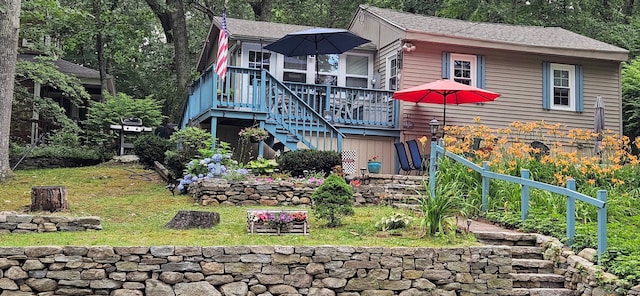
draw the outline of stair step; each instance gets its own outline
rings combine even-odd
[[[512,249],[512,258],[517,259],[543,259],[543,254],[544,248],[540,247],[532,246],[514,246],[510,249]]]
[[[553,274],[554,268],[554,263],[548,260],[532,259],[512,259],[512,266],[513,270],[519,273],[548,273]]]
[[[523,246],[536,246],[537,238],[535,234],[520,233],[512,232],[473,232],[478,240],[483,243],[493,245]]]
[[[575,291],[569,289],[559,288],[514,288],[510,295],[515,296],[575,296]]]
[[[520,273],[511,273],[514,288],[564,288],[565,278],[564,276],[555,274],[549,274],[527,273],[524,274]]]

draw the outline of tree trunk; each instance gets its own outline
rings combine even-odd
[[[172,27],[174,51],[174,62],[179,93],[180,96],[175,103],[169,106],[173,107],[172,114],[167,114],[176,119],[179,118],[180,107],[188,95],[187,88],[191,81],[191,66],[189,54],[189,43],[184,4],[184,0],[167,0],[167,5],[171,8],[170,11]]]
[[[36,186],[32,187],[31,198],[31,204],[30,211],[48,211],[53,212],[62,210],[70,208],[67,201],[67,194],[65,186]]]
[[[21,0],[2,0],[0,3],[0,183],[9,178],[12,174],[9,162],[9,139],[13,96],[19,30],[19,19],[21,4]]]
[[[210,228],[220,223],[220,218],[219,214],[215,212],[199,211],[179,211],[169,223],[165,225],[166,228],[177,229],[205,228]]]

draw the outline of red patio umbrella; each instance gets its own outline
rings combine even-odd
[[[500,94],[456,82],[452,80],[443,79],[432,82],[401,90],[394,92],[393,98],[405,101],[419,103],[431,103],[444,105],[443,128],[446,124],[446,104],[458,104],[486,102],[495,100]]]

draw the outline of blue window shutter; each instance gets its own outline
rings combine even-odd
[[[486,87],[485,76],[485,57],[481,55],[477,55],[477,64],[476,83],[476,87],[483,89],[487,88]]]
[[[550,63],[546,62],[543,62],[542,69],[542,104],[543,110],[550,110],[551,102],[551,96],[550,92],[551,88],[551,70]]]
[[[449,67],[450,61],[450,53],[448,52],[442,52],[442,78],[445,79],[449,79],[450,77],[450,65]]]
[[[575,94],[576,112],[583,112],[584,110],[584,94],[583,83],[584,85],[583,76],[583,67],[580,65],[576,65],[575,68]]]

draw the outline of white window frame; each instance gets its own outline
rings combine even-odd
[[[459,77],[455,77],[455,62],[457,61],[470,62],[470,85],[477,88],[477,66],[478,68],[477,61],[477,56],[473,55],[461,54],[451,53],[450,55],[449,72],[450,80],[454,80]]]
[[[399,63],[398,57],[396,53],[395,53],[388,55],[385,60],[386,64],[385,65],[385,89],[388,90],[398,90],[399,84],[399,68],[398,61]],[[391,76],[391,63],[392,59],[396,61],[396,68],[395,66],[396,71],[395,76]],[[396,81],[396,89],[391,89],[389,83],[389,79],[393,77],[395,77]]]
[[[373,70],[373,64],[372,62],[373,58],[373,54],[347,52],[349,53],[344,53],[340,55],[339,67],[339,71],[338,86],[346,86],[346,81],[347,77],[358,78],[363,78],[367,80],[367,84],[366,88],[368,88],[372,85],[370,84]],[[347,56],[360,56],[367,57],[367,75],[347,74]]]
[[[555,110],[572,111],[576,111],[576,87],[575,82],[576,80],[575,65],[564,64],[560,64],[550,63],[549,87],[550,109]],[[569,105],[555,104],[554,91],[555,86],[554,83],[554,70],[567,71],[569,74],[568,80],[569,82]]]

